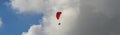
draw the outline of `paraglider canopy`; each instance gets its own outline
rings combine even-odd
[[[63,12],[57,12],[56,15],[57,20],[59,20],[60,16],[62,13]]]

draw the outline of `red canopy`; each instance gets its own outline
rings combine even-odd
[[[59,20],[60,16],[62,13],[63,12],[57,12],[56,15],[57,20]]]

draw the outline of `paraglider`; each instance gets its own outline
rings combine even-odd
[[[59,20],[62,13],[63,12],[57,12],[56,15],[56,19]],[[58,24],[59,25],[61,25],[60,21]]]

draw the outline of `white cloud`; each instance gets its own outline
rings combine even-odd
[[[42,35],[44,34],[43,27],[42,29],[41,25],[32,25],[28,31],[29,32],[23,32],[22,35],[39,35],[37,34]]]
[[[19,13],[30,12],[36,13],[39,12],[45,11],[46,8],[48,8],[45,0],[11,0],[11,4],[10,2],[12,8],[19,11]]]
[[[19,13],[23,13],[27,12],[31,13],[32,12],[39,13],[43,12],[45,16],[44,15],[42,25],[42,29],[40,24],[40,26],[34,25],[35,27],[34,29],[32,25],[31,28],[27,31],[29,32],[23,32],[23,34],[21,35],[41,35],[38,33],[42,33],[40,32],[42,31],[36,32],[36,28],[37,30],[39,26],[40,28],[39,30],[43,29],[44,35],[119,35],[120,31],[119,16],[120,9],[119,0],[109,0],[111,1],[107,0],[11,0],[11,5],[13,9],[19,10]],[[59,10],[63,12],[62,16],[60,20],[60,22],[63,24],[59,26],[57,25],[58,21],[55,18],[55,14],[58,10],[59,12]],[[32,31],[33,31],[32,33],[28,33]],[[79,11],[80,10],[82,11]]]
[[[79,12],[80,8],[79,10],[80,6],[80,2],[79,4],[80,0],[11,0],[11,7],[14,9],[18,10],[20,14],[21,13],[27,13],[25,12],[33,13],[31,12],[38,13],[42,13],[40,12],[44,13],[44,15],[42,25],[44,26],[39,25],[35,25],[31,26],[29,30],[27,31],[29,32],[23,32],[22,35],[39,35],[43,33],[45,35],[67,35],[65,34],[69,31],[71,31],[71,30],[74,26],[76,22],[77,19],[80,19],[78,17],[80,14],[80,10]],[[59,21],[61,22],[61,24],[59,27],[58,22],[59,24],[58,20],[56,20],[55,16],[57,11],[62,11],[62,13],[61,17]],[[45,30],[40,30],[43,29]]]

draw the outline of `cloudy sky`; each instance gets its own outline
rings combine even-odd
[[[0,0],[0,35],[120,35],[120,15],[119,17],[120,9],[120,4],[119,0]],[[57,12],[60,11],[62,12],[60,19],[61,20],[57,20],[55,16],[56,16],[56,12]],[[61,24],[62,25],[58,25],[59,21]]]

